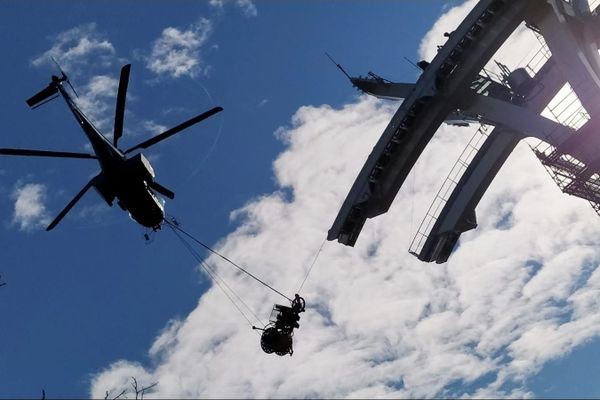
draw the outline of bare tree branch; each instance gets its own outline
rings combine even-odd
[[[132,382],[131,384],[135,392],[135,399],[138,400],[143,400],[144,394],[151,389],[158,385],[158,382],[156,382],[151,385],[146,387],[142,386],[141,389],[138,389],[138,383],[135,377],[132,377]]]
[[[151,389],[158,385],[158,382],[154,382],[151,386],[143,386],[140,388],[136,379],[132,375],[131,380],[131,386],[135,394],[135,398],[140,400],[144,400],[144,394],[149,393]],[[116,400],[124,396],[124,398],[127,398],[127,389],[123,389],[119,394],[111,399],[110,394],[110,390],[106,390],[106,395],[104,396],[104,400]]]
[[[122,396],[126,394],[127,390],[125,390],[127,389],[123,390],[116,396],[111,399],[110,398],[110,391],[106,391],[106,393],[104,399],[105,400],[114,400],[118,399]]]
[[[143,386],[139,387],[137,379],[135,377],[131,377],[132,382],[131,383],[132,388],[135,393],[135,399],[143,400],[145,393],[149,393],[151,389],[152,389],[158,385],[158,381],[154,383],[149,386]],[[128,391],[127,389],[123,389],[117,396],[112,398],[112,400],[116,400],[124,396],[127,398],[126,395]],[[106,391],[105,400],[110,400],[110,391]]]
[[[144,394],[147,390],[148,391],[158,385],[158,382],[156,382],[151,385],[147,387],[142,387],[141,392],[141,400],[143,400]]]

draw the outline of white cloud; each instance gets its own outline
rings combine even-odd
[[[415,183],[402,189],[389,213],[368,222],[355,249],[328,242],[303,292],[310,306],[295,337],[295,356],[282,359],[262,353],[257,339],[216,286],[203,295],[196,309],[186,319],[170,324],[149,351],[157,366],[140,370],[148,382],[159,381],[157,397],[455,397],[463,394],[525,396],[529,392],[519,383],[537,371],[544,362],[561,355],[597,334],[600,329],[597,294],[600,289],[600,273],[595,270],[600,253],[591,239],[600,233],[593,211],[586,203],[560,194],[527,147],[519,146],[497,178],[478,209],[481,225],[476,231],[465,234],[460,246],[447,265],[422,264],[405,251],[410,238],[410,219],[421,217],[445,173],[472,132],[468,129],[442,128],[420,160]],[[329,107],[302,107],[294,116],[292,126],[278,132],[289,148],[273,164],[279,186],[293,193],[290,201],[280,191],[258,198],[234,215],[243,219],[241,226],[218,246],[222,252],[289,294],[296,290],[358,170],[392,114],[392,108],[369,98],[364,98],[338,111]],[[221,264],[219,272],[265,320],[272,303],[280,299]],[[113,365],[95,379],[92,391],[94,397],[126,380],[133,364],[122,362]],[[463,392],[463,386],[489,375],[494,383]],[[494,225],[503,218],[512,221],[500,230]],[[230,366],[244,365],[243,372]]]
[[[142,126],[144,130],[150,132],[151,135],[154,136],[166,131],[168,129],[167,126],[156,123],[154,120],[146,120],[142,122]]]
[[[55,43],[50,49],[39,56],[32,61],[33,66],[50,65],[54,66],[51,57],[54,57],[61,66],[68,73],[76,73],[81,66],[98,65],[107,66],[111,65],[114,59],[115,50],[111,42],[102,36],[97,30],[95,23],[91,23],[82,25],[60,33],[51,39]]]
[[[423,38],[420,44],[419,53],[424,60],[431,61],[435,56],[437,52],[437,45],[443,45],[447,39],[444,35],[444,33],[451,33],[463,20],[477,2],[477,0],[469,0],[458,6],[452,8],[442,15]]]
[[[95,96],[116,96],[116,92],[118,88],[118,80],[115,78],[107,76],[93,76],[90,80],[87,85],[86,92],[94,95]]]
[[[355,248],[327,242],[303,292],[309,306],[294,337],[295,354],[285,359],[261,353],[258,336],[254,334],[216,286],[201,296],[197,308],[181,321],[172,321],[159,335],[149,352],[152,362],[149,366],[120,360],[92,379],[92,397],[103,396],[106,389],[119,390],[133,374],[149,382],[159,381],[156,397],[330,397],[531,397],[524,382],[546,362],[599,335],[600,252],[594,240],[600,233],[600,220],[585,201],[561,194],[525,144],[518,146],[492,184],[477,209],[480,227],[463,235],[459,246],[447,264],[422,264],[406,251],[416,224],[412,220],[422,217],[448,170],[472,134],[473,128],[442,127],[428,146],[387,214],[368,221]],[[300,108],[293,117],[291,127],[281,128],[276,134],[288,146],[273,164],[279,191],[256,198],[232,215],[240,220],[240,226],[217,245],[220,251],[289,295],[294,294],[361,166],[398,105],[362,97],[338,110],[327,106]],[[213,256],[209,262],[264,320],[273,303],[281,300]]]
[[[79,97],[75,99],[78,105],[95,126],[105,133],[107,137],[112,137],[112,133],[114,121],[114,110],[118,88],[119,80],[110,76],[104,75],[97,75],[91,77],[87,84],[78,90]]]
[[[187,75],[192,77],[203,71],[204,63],[201,57],[201,48],[208,39],[212,31],[212,23],[203,17],[199,22],[191,25],[186,30],[182,30],[172,27],[168,27],[164,29],[161,35],[154,43],[151,52],[146,61],[146,67],[158,75],[167,75],[176,78]]]
[[[252,0],[235,0],[235,5],[241,8],[245,16],[249,17],[253,17],[257,16],[258,12],[256,6]],[[232,3],[232,0],[210,0],[209,3],[212,6],[217,8],[222,9],[226,3]]]
[[[35,66],[49,65],[55,67],[50,57],[54,57],[70,78],[75,77],[73,84],[79,96],[75,98],[78,105],[93,123],[110,137],[112,133],[115,101],[118,87],[118,79],[114,78],[117,71],[113,67],[111,75],[102,74],[112,66],[116,60],[116,51],[112,43],[99,32],[95,23],[88,23],[57,34],[52,40],[54,44],[51,48],[36,58],[31,62]]]
[[[44,202],[46,193],[46,186],[42,184],[29,183],[21,186],[17,186],[11,196],[15,202],[14,207],[13,223],[18,225],[20,230],[24,231],[33,229],[47,225],[50,221]]]

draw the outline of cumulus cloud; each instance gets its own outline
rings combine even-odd
[[[600,254],[592,240],[600,230],[588,221],[596,216],[585,202],[564,196],[556,189],[526,145],[519,146],[478,207],[481,226],[467,235],[447,265],[423,265],[405,251],[411,237],[410,220],[423,214],[445,173],[472,133],[467,129],[443,128],[424,154],[414,177],[400,193],[389,213],[368,222],[355,249],[327,242],[303,293],[310,305],[297,332],[294,357],[282,359],[262,354],[257,338],[216,286],[203,295],[196,309],[184,320],[171,323],[158,337],[149,353],[157,366],[140,369],[148,382],[159,381],[157,397],[422,397],[473,395],[528,395],[520,382],[537,371],[545,361],[561,355],[599,332],[600,316],[597,308],[600,273],[596,272]],[[222,252],[289,294],[295,291],[338,208],[369,151],[392,115],[393,108],[369,98],[364,98],[339,110],[326,106],[301,108],[294,116],[291,127],[281,129],[277,134],[289,146],[273,165],[280,191],[257,198],[234,215],[243,220],[241,226],[218,246]],[[219,266],[219,272],[264,320],[277,298],[214,259],[208,261]],[[98,397],[106,388],[118,388],[139,364],[121,360],[95,378],[91,394]],[[486,376],[492,382],[479,387],[474,383]],[[230,366],[245,365],[243,373]],[[499,220],[509,221],[498,228]]]
[[[153,120],[146,120],[142,122],[142,126],[145,131],[150,132],[151,135],[154,136],[166,131],[168,127],[164,125],[158,123]]]
[[[161,35],[154,43],[151,52],[146,61],[146,67],[158,75],[166,75],[176,78],[187,75],[192,77],[199,73],[203,72],[204,63],[201,57],[201,49],[208,39],[212,31],[212,24],[208,19],[202,18],[196,23],[191,25],[185,30],[173,27],[168,27],[163,30]]]
[[[241,9],[245,16],[249,17],[253,17],[257,16],[258,12],[256,6],[252,0],[234,0],[236,1],[228,0],[210,0],[209,3],[212,6],[221,9],[225,6],[226,3],[233,3]]]
[[[107,75],[97,75],[91,77],[85,86],[78,88],[79,97],[75,99],[78,105],[93,123],[101,130],[106,133],[106,137],[112,137],[112,129],[114,121],[114,110],[119,81],[118,79]]]
[[[13,223],[18,225],[19,229],[23,231],[30,230],[47,225],[50,221],[47,210],[44,204],[46,193],[46,186],[42,184],[29,183],[24,185],[17,186],[12,194],[12,199],[15,201],[14,206]]]
[[[447,173],[475,129],[443,126],[435,135],[387,213],[367,222],[355,248],[327,242],[303,291],[308,306],[295,337],[294,357],[280,358],[262,353],[258,338],[215,286],[202,295],[195,310],[182,320],[171,321],[157,337],[149,352],[150,366],[124,360],[116,361],[92,379],[91,396],[103,396],[106,390],[122,389],[131,375],[142,377],[147,383],[158,381],[156,397],[248,397],[252,398],[317,397],[473,397],[531,396],[524,382],[546,362],[562,355],[599,334],[600,252],[594,240],[600,233],[597,216],[585,201],[561,194],[524,142],[516,148],[477,208],[480,227],[464,234],[448,264],[423,264],[406,252],[416,226],[413,220],[422,217]],[[358,172],[398,105],[363,96],[338,110],[329,106],[301,107],[292,118],[291,125],[276,132],[287,148],[272,165],[279,190],[256,198],[232,215],[241,225],[217,245],[219,251],[242,264],[285,293],[294,294]],[[215,257],[207,260],[264,321],[273,303],[282,300]]]
[[[52,56],[71,78],[75,76],[77,93],[79,97],[74,98],[78,105],[96,126],[102,130],[112,133],[112,126],[114,115],[114,104],[119,81],[112,76],[103,74],[107,67],[111,67],[116,59],[116,51],[112,43],[99,32],[95,23],[91,23],[78,26],[58,34],[52,38],[53,46],[31,62],[35,66],[50,65],[54,67]]]
[[[97,65],[107,66],[112,64],[115,53],[115,49],[112,43],[101,35],[98,31],[95,23],[90,23],[75,27],[59,34],[52,38],[53,46],[48,50],[33,60],[32,63],[35,66],[48,65],[53,65],[51,58],[53,57],[67,72],[77,72],[82,66]]]
[[[419,47],[419,53],[423,59],[429,61],[434,58],[437,52],[437,46],[435,45],[442,44],[448,39],[444,37],[444,33],[450,33],[457,27],[470,11],[477,2],[477,0],[469,0],[458,6],[451,8],[438,19],[423,38]]]

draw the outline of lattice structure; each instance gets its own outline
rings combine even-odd
[[[591,11],[593,11],[600,6],[600,0],[587,0],[587,2]],[[573,4],[573,0],[562,0],[566,3]]]
[[[589,200],[596,210],[600,210],[600,138],[591,123],[590,115],[600,116],[600,90],[592,82],[598,82],[600,64],[595,50],[600,39],[600,16],[581,8],[589,3],[596,10],[600,0],[584,1],[549,0],[541,1],[503,0],[480,0],[455,30],[445,35],[447,39],[432,59],[419,61],[422,73],[414,84],[386,82],[375,79],[367,93],[384,97],[394,88],[404,100],[371,152],[342,205],[328,235],[328,239],[353,247],[366,221],[387,212],[394,198],[421,154],[443,122],[482,123],[494,128],[483,127],[477,132],[448,175],[417,231],[409,250],[423,261],[445,263],[455,247],[461,234],[477,227],[475,209],[492,181],[520,140],[534,136],[541,142],[531,147],[563,192]],[[530,28],[541,44],[528,47],[529,51],[516,66],[508,67],[497,62],[499,77],[491,75],[487,69],[495,70],[492,59],[515,31],[520,35],[525,32],[524,27]],[[514,55],[511,48],[506,47],[507,52]]]
[[[540,44],[540,46],[531,58],[525,67],[528,72],[531,76],[535,76],[542,67],[550,58],[552,54],[545,41],[542,35],[532,26],[528,26],[535,35]]]
[[[472,137],[458,158],[435,197],[417,231],[410,245],[409,252],[414,255],[418,256],[433,226],[467,168],[489,135],[489,126],[482,124]]]
[[[532,146],[532,150],[544,166],[559,188],[565,193],[588,200],[596,212],[600,215],[600,176],[596,173],[591,172],[583,162],[568,154],[563,153],[560,149],[548,144],[544,141],[540,141],[537,145]],[[576,130],[582,127],[586,122],[590,120],[590,116],[580,101],[572,87],[567,83],[549,104],[542,114]],[[531,70],[540,63],[543,58],[549,59],[551,54],[542,36],[536,35],[541,45],[540,50],[527,66]]]
[[[596,173],[590,171],[585,164],[570,155],[561,153],[559,150],[550,147],[546,153],[533,149],[535,153],[560,189],[565,193],[579,197],[589,201],[596,212],[600,215],[600,176]]]

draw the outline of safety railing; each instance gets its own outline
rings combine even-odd
[[[413,239],[409,248],[409,252],[414,255],[418,256],[424,245],[433,227],[445,205],[471,162],[489,135],[489,125],[481,125],[472,137],[456,161],[437,193],[418,229]]]

